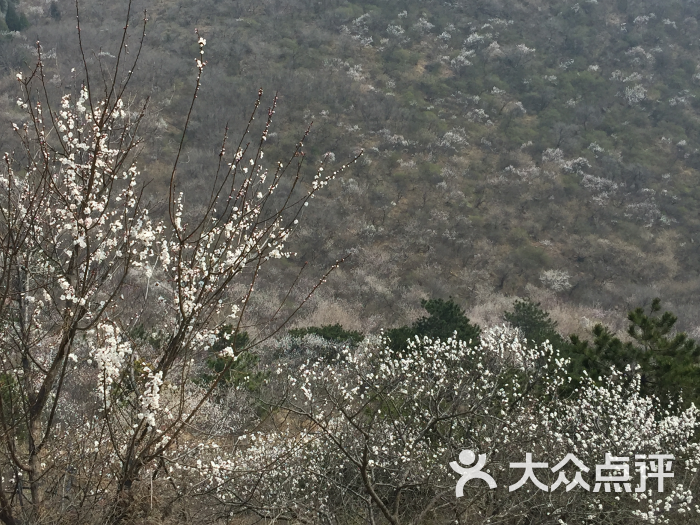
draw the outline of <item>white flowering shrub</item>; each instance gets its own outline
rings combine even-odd
[[[505,326],[483,332],[480,345],[472,349],[462,341],[414,340],[398,354],[388,349],[381,338],[369,338],[355,350],[345,349],[334,363],[313,360],[297,366],[277,368],[271,381],[278,399],[273,426],[239,438],[234,448],[236,461],[217,452],[210,469],[199,472],[226,514],[251,508],[258,516],[304,522],[360,522],[415,523],[430,520],[442,523],[456,518],[465,523],[509,523],[515,520],[543,523],[693,523],[700,511],[692,496],[698,489],[698,410],[693,406],[684,411],[659,407],[659,400],[640,396],[640,377],[614,373],[608,385],[587,380],[575,391],[568,390],[567,362],[547,343],[536,349],[520,338],[518,331]],[[591,477],[589,489],[567,487],[576,474],[573,470],[551,471],[568,454],[573,454],[590,470],[604,462],[606,453],[631,458],[634,472],[635,455],[673,454],[675,477],[665,479],[664,493],[658,493],[651,477],[644,492],[595,491]],[[449,466],[465,448],[487,455],[487,471],[499,485],[492,489],[478,480],[469,481],[462,499],[455,496],[457,477]],[[530,482],[513,491],[523,472],[509,468],[510,464],[524,461],[529,452],[537,462],[547,462],[548,468],[534,471],[545,492]]]
[[[639,104],[641,102],[646,99],[647,90],[643,86],[639,84],[635,84],[634,86],[625,86],[624,96],[625,100],[631,105]]]
[[[457,147],[469,145],[466,139],[466,131],[462,128],[453,128],[445,133],[442,138],[437,141],[438,146],[448,148],[456,149]]]
[[[540,280],[546,287],[556,292],[562,292],[567,291],[572,288],[572,286],[569,280],[571,275],[565,270],[556,270],[546,270],[541,273]]]
[[[475,50],[462,50],[459,55],[454,58],[450,60],[450,65],[454,70],[459,70],[473,64],[469,59],[475,55]]]

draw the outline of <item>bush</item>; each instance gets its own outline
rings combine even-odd
[[[364,335],[358,331],[352,331],[346,330],[338,323],[331,325],[326,325],[319,327],[309,327],[289,330],[289,335],[296,338],[302,338],[308,334],[315,334],[329,341],[340,343],[348,343],[353,346],[358,344],[364,339]]]

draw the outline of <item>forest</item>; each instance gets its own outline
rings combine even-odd
[[[335,0],[123,0],[0,0],[0,391],[0,524],[318,523],[323,524],[697,524],[700,512],[700,300],[700,207],[700,4],[694,0],[539,1]]]

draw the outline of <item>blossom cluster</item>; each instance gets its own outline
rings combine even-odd
[[[639,395],[639,378],[626,382],[622,373],[612,383],[600,384],[590,378],[572,394],[560,396],[568,382],[568,361],[547,343],[534,347],[510,327],[495,327],[484,332],[479,341],[412,339],[401,352],[391,351],[382,337],[370,337],[356,348],[339,347],[335,360],[315,359],[311,351],[304,362],[277,363],[271,378],[272,390],[283,398],[276,405],[283,423],[276,428],[249,434],[237,446],[236,461],[225,463],[217,449],[216,476],[207,470],[201,472],[214,491],[234,509],[236,497],[245,494],[269,515],[294,515],[311,521],[333,515],[328,503],[342,501],[345,508],[362,515],[367,511],[366,502],[388,516],[408,486],[414,488],[411,507],[401,511],[397,519],[409,518],[410,512],[432,512],[437,494],[447,490],[454,495],[455,479],[449,465],[465,445],[489,458],[485,473],[512,479],[503,489],[496,489],[502,518],[550,509],[551,498],[566,498],[567,524],[619,512],[632,512],[638,519],[659,523],[674,515],[698,512],[692,500],[700,451],[693,437],[698,429],[697,409],[661,411],[658,400]],[[594,464],[607,453],[612,475],[628,456],[642,464],[642,455],[652,459],[661,451],[675,457],[673,477],[665,476],[664,494],[653,495],[656,485],[632,493],[621,511],[614,483],[601,474],[601,486],[590,486],[591,491],[568,491],[576,474],[559,460],[575,456],[581,465]],[[563,489],[538,496],[525,488],[517,491],[507,490],[519,482],[507,468],[525,450],[532,450],[542,462],[558,466],[545,483]],[[457,498],[446,504],[457,512],[474,516],[489,487],[477,485],[470,487],[470,498]],[[254,464],[265,464],[264,473],[253,479]],[[647,479],[656,476],[652,463],[646,470]],[[622,492],[630,479],[620,480]],[[670,473],[665,464],[660,472]]]

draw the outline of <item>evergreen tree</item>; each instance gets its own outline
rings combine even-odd
[[[592,330],[593,339],[592,343],[581,339],[575,335],[570,335],[570,343],[565,347],[564,356],[569,358],[571,362],[569,366],[572,388],[577,387],[584,376],[592,377],[595,381],[600,381],[609,376],[613,365],[618,372],[625,372],[628,364],[632,365],[635,361],[636,350],[630,342],[624,343],[618,338],[606,327],[598,323]]]
[[[58,21],[60,21],[62,14],[60,10],[56,1],[52,1],[49,8],[49,14],[53,20]]]
[[[508,311],[504,313],[504,319],[513,326],[519,328],[528,342],[538,346],[548,340],[555,348],[559,349],[566,344],[563,337],[557,331],[557,323],[550,318],[549,314],[540,308],[540,303],[534,303],[529,298],[523,301],[516,300],[513,306],[513,311]]]
[[[9,30],[12,31],[21,31],[25,29],[29,26],[29,22],[24,13],[17,11],[13,3],[14,2],[8,2],[8,6],[5,21]]]
[[[421,338],[425,336],[435,339],[439,338],[444,341],[454,336],[455,330],[457,339],[465,341],[470,341],[473,346],[479,343],[480,330],[478,325],[471,324],[462,308],[450,297],[447,301],[440,299],[421,300],[421,305],[430,315],[419,319],[410,326],[404,326],[387,331],[387,335],[391,341],[390,346],[394,351],[399,351],[405,348],[407,339],[417,336]]]
[[[648,313],[642,308],[638,308],[628,313],[630,324],[627,332],[633,341],[623,342],[607,328],[599,324],[593,329],[594,338],[592,345],[575,336],[571,337],[570,353],[574,359],[572,363],[572,378],[579,379],[585,370],[594,379],[603,378],[608,375],[611,366],[628,374],[637,373],[641,374],[643,394],[656,396],[665,402],[678,402],[682,397],[685,407],[692,402],[700,404],[700,346],[684,333],[671,333],[678,318],[669,311],[659,315],[661,308],[661,302],[658,298],[653,301]]]
[[[648,316],[641,307],[629,313],[628,318],[631,323],[627,332],[637,343],[635,356],[642,371],[643,388],[648,392],[674,400],[682,395],[688,401],[700,402],[700,345],[683,333],[671,334],[677,319],[670,311],[658,316],[661,309],[660,298],[653,301]]]

